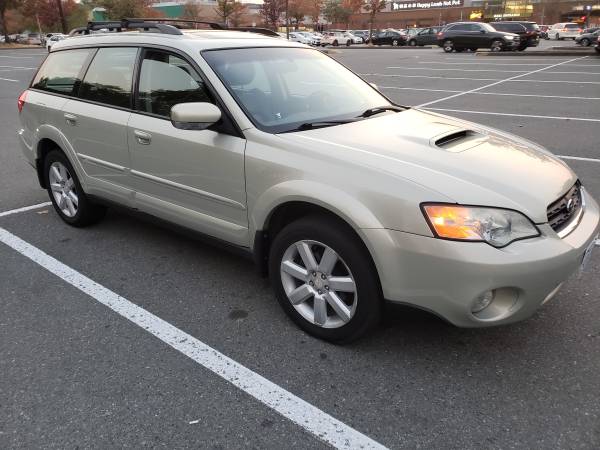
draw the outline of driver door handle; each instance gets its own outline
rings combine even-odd
[[[142,145],[149,145],[151,142],[151,138],[152,138],[150,134],[142,131],[136,130],[134,130],[134,134],[138,143]]]

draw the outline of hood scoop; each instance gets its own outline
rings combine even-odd
[[[487,140],[487,136],[472,130],[462,129],[456,129],[433,137],[430,141],[431,146],[451,152],[456,153],[464,151],[479,145]]]

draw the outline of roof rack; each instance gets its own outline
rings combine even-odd
[[[266,28],[252,27],[248,26],[242,27],[228,27],[224,24],[215,22],[184,19],[158,18],[126,18],[121,20],[109,21],[89,21],[85,27],[79,27],[72,30],[68,35],[85,35],[90,34],[94,31],[106,30],[117,32],[140,29],[145,31],[154,30],[160,34],[182,35],[182,25],[208,25],[209,28],[215,30],[224,30],[250,32],[271,36],[279,36],[276,32]]]

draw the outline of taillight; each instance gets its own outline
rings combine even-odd
[[[442,33],[441,31],[437,33],[437,36],[440,37],[443,35],[443,31]]]
[[[17,105],[19,113],[21,113],[26,100],[27,95],[27,91],[24,91],[19,97],[17,103]]]

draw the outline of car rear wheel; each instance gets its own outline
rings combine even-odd
[[[79,227],[89,225],[101,220],[104,216],[106,211],[105,207],[97,205],[90,201],[84,192],[73,168],[66,156],[60,150],[52,150],[46,157],[44,161],[44,175],[48,193],[55,209],[63,221],[73,226]]]
[[[476,52],[477,51],[477,47],[472,47],[469,49],[473,52]]]
[[[347,41],[346,42],[346,46],[349,47],[350,47],[351,43],[351,41],[349,40]]]
[[[581,43],[581,45],[586,47],[590,45],[591,43],[591,41],[589,39],[585,38],[583,38],[580,43]]]
[[[502,51],[504,46],[502,41],[498,40],[496,40],[492,42],[491,47],[491,51],[494,52],[498,52]]]
[[[417,45],[417,44],[416,40],[412,39],[408,42],[409,47],[410,46],[414,46],[413,47]]]
[[[332,44],[334,46],[338,46],[339,44],[337,40],[334,40]]]
[[[443,48],[444,52],[449,53],[451,53],[454,49],[454,44],[452,40],[445,40],[443,44]]]
[[[270,250],[269,261],[269,275],[279,303],[294,322],[305,331],[319,338],[338,343],[349,342],[362,336],[379,321],[382,303],[378,279],[369,254],[356,235],[344,224],[326,217],[308,216],[288,225],[276,235]]]
[[[560,35],[558,33],[555,35],[555,39],[557,40],[561,40]]]

